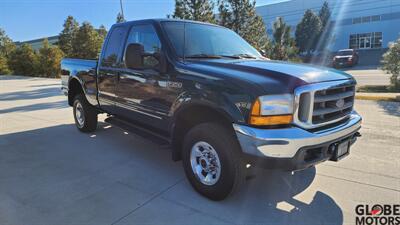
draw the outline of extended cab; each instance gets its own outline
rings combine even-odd
[[[353,109],[356,80],[346,73],[326,68],[268,60],[238,35],[229,29],[215,25],[190,21],[160,19],[127,22],[113,25],[106,38],[99,60],[63,59],[62,64],[62,89],[72,107],[77,128],[84,132],[92,132],[96,129],[98,113],[106,113],[113,119],[126,127],[139,127],[141,132],[148,133],[168,141],[171,147],[173,160],[182,160],[184,169],[189,181],[198,192],[211,199],[222,200],[242,183],[247,165],[293,171],[307,168],[327,160],[336,161],[348,155],[350,146],[356,141],[361,124],[361,118]]]

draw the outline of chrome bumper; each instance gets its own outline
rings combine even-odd
[[[261,157],[284,158],[293,158],[299,150],[304,147],[317,145],[325,143],[333,142],[340,139],[355,133],[360,129],[362,117],[354,111],[350,115],[349,119],[344,123],[334,127],[314,132],[307,131],[298,127],[294,127],[279,129],[260,129],[242,125],[233,124],[234,129],[243,151],[245,153],[252,155]]]

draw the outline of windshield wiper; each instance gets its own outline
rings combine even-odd
[[[255,59],[256,57],[252,55],[244,53],[240,54],[231,55],[234,57],[247,58],[251,59]]]
[[[185,58],[206,58],[219,59],[225,57],[223,58],[228,58],[239,59],[244,58],[255,59],[256,57],[249,54],[243,53],[244,54],[227,55],[220,55],[206,54],[202,53],[200,54],[196,54],[185,56]]]
[[[195,54],[191,55],[185,56],[185,58],[209,58],[220,59],[221,57],[222,56],[207,54]]]
[[[220,55],[221,57],[230,58],[236,59],[240,59],[242,57],[235,55]]]

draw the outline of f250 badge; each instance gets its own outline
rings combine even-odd
[[[182,88],[182,83],[180,82],[175,82],[167,81],[167,87],[174,88]]]

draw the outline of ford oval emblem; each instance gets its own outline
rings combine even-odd
[[[345,103],[344,99],[341,99],[337,100],[335,105],[339,108],[342,108],[343,107]]]

